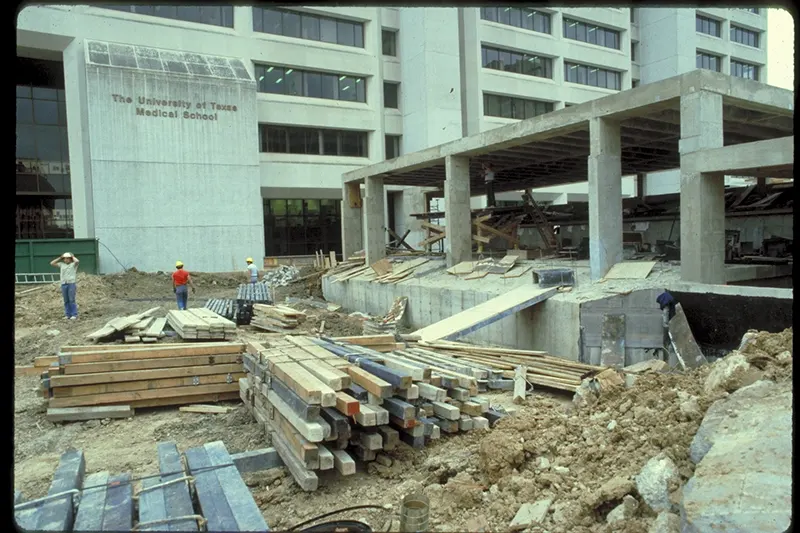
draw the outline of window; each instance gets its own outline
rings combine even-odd
[[[382,30],[382,54],[388,56],[396,57],[397,53],[396,36],[397,36],[396,32],[389,30]]]
[[[206,5],[202,6],[164,5],[110,5],[97,5],[101,7],[121,11],[172,19],[224,27],[233,28],[233,6],[218,6]]]
[[[506,118],[521,119],[527,119],[553,111],[554,104],[551,102],[546,102],[509,96],[484,93],[484,115]]]
[[[731,25],[730,30],[730,40],[740,44],[756,48],[759,48],[759,32],[750,30],[737,26]]]
[[[706,69],[718,72],[720,72],[721,68],[722,58],[718,56],[701,52],[696,52],[696,67],[700,69]]]
[[[391,135],[385,135],[385,156],[387,160],[395,158],[401,155],[400,146],[401,136]]]
[[[253,31],[289,37],[318,41],[348,46],[363,48],[363,23],[298,12],[285,9],[253,7]]]
[[[759,14],[759,8],[734,8],[736,9],[749,12],[757,15]]]
[[[320,250],[341,253],[341,221],[340,200],[324,199],[263,199],[264,223],[266,254],[271,256],[292,255],[310,255]]]
[[[260,151],[270,153],[282,153],[355,157],[368,157],[367,142],[367,132],[346,130],[341,130],[260,124],[259,128],[260,144]]]
[[[637,9],[633,7],[629,9],[630,15],[630,23],[637,23]]]
[[[620,32],[595,25],[582,22],[567,18],[563,18],[563,30],[565,38],[576,40],[605,47],[620,50]]]
[[[546,78],[552,78],[552,59],[532,54],[511,51],[482,46],[482,66],[486,68]]]
[[[481,9],[481,19],[489,21],[496,22],[532,31],[551,34],[550,14],[525,7],[520,8],[514,7],[485,7]]]
[[[257,64],[254,68],[259,92],[277,94],[359,102],[366,103],[365,78],[344,75],[340,75],[301,70],[285,67]]]
[[[758,81],[759,79],[759,66],[741,61],[732,59],[730,65],[731,75],[747,79]]]
[[[396,83],[384,82],[384,108],[399,109],[399,84]]]
[[[637,62],[638,50],[639,43],[634,41],[631,41],[631,61],[633,62]]]
[[[721,24],[719,21],[699,15],[696,15],[696,31],[716,37],[721,37]]]
[[[619,72],[575,63],[565,62],[564,68],[565,72],[565,81],[585,85],[616,90],[621,90],[621,73]]]
[[[632,81],[632,88],[635,88],[639,86],[640,84],[640,80],[634,79]]]

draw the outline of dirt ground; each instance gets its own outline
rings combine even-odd
[[[244,476],[253,495],[272,529],[284,529],[325,512],[360,504],[393,504],[394,510],[355,510],[329,519],[362,519],[376,531],[398,530],[398,508],[403,495],[422,491],[430,500],[430,528],[435,531],[505,531],[521,504],[552,497],[554,502],[542,528],[534,527],[529,532],[646,532],[656,516],[643,505],[635,517],[612,525],[605,524],[605,516],[623,497],[612,488],[626,486],[647,460],[664,450],[680,469],[682,485],[694,472],[688,457],[689,445],[708,407],[728,392],[705,393],[704,386],[711,364],[688,372],[642,375],[630,390],[623,387],[603,392],[591,405],[576,407],[569,396],[537,391],[513,415],[499,422],[492,430],[443,437],[420,451],[403,445],[385,455],[392,459],[391,467],[370,463],[351,477],[321,476],[320,490],[304,494],[282,468]],[[15,485],[28,499],[45,495],[61,453],[71,446],[85,451],[87,474],[103,470],[141,477],[157,473],[156,443],[174,440],[180,450],[221,439],[231,453],[268,447],[269,441],[243,406],[226,415],[183,414],[174,408],[138,410],[133,419],[55,424],[45,421],[46,402],[36,394],[38,377],[20,377],[15,379]],[[114,317],[138,312],[160,305],[165,310],[176,309],[167,275],[128,273],[103,277],[81,276],[77,297],[81,315],[79,321],[62,321],[62,302],[55,286],[17,298],[15,322],[15,364],[30,364],[36,356],[53,354],[60,345],[85,343],[83,337]],[[768,378],[789,384],[792,372],[792,331],[758,336],[741,353]],[[189,300],[201,306],[208,297],[235,297],[238,276],[196,274],[197,292]],[[304,306],[310,316],[301,328],[311,330],[324,318],[328,335],[361,334],[359,319]],[[315,288],[290,286],[279,290],[276,298],[314,296]],[[272,335],[241,327],[241,338],[268,340]],[[510,404],[509,394],[490,394],[494,404]],[[680,498],[677,486],[672,498]]]

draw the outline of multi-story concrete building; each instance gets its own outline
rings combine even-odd
[[[199,270],[232,270],[247,256],[308,255],[319,249],[340,250],[341,174],[365,165],[443,143],[701,67],[766,81],[766,14],[760,9],[612,8],[382,8],[360,7],[106,6],[28,6],[18,15],[17,132],[17,237],[44,237],[69,234],[100,239],[102,272],[133,265],[145,270],[165,269],[177,256]],[[402,234],[412,213],[426,209],[423,191],[397,189],[386,192],[386,224]],[[586,198],[580,185],[537,193],[542,200],[562,203]],[[669,178],[650,176],[645,188],[669,190]],[[623,194],[636,194],[634,178],[624,183]]]

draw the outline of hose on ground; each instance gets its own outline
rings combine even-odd
[[[329,512],[312,518],[307,520],[287,529],[287,531],[295,531],[304,526],[330,516],[344,512],[362,509],[376,509],[391,510],[391,505],[358,505],[356,506],[352,506]]]

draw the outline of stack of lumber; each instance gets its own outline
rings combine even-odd
[[[115,318],[105,324],[102,328],[87,335],[86,338],[94,342],[102,340],[106,340],[112,337],[117,338],[125,337],[126,342],[138,342],[147,338],[146,342],[156,342],[157,339],[163,336],[163,329],[166,321],[161,319],[153,319],[154,315],[160,310],[160,306],[141,313]]]
[[[236,333],[236,324],[222,317],[209,309],[197,308],[193,309],[168,311],[167,321],[182,339],[224,340],[233,338]]]
[[[394,284],[406,278],[413,273],[416,269],[431,259],[424,257],[414,259],[400,262],[392,263],[385,257],[370,266],[375,276],[370,276],[371,281],[378,283],[389,284]]]
[[[55,361],[42,373],[41,388],[43,394],[48,400],[48,419],[64,415],[78,415],[72,412],[62,413],[61,408],[109,406],[149,407],[167,405],[184,405],[235,399],[238,391],[237,380],[243,376],[241,367],[244,343],[182,343],[180,344],[136,347],[120,345],[90,346],[63,346]],[[58,420],[70,420],[69,416]]]
[[[405,343],[398,343],[394,334],[377,334],[375,335],[352,336],[346,337],[335,337],[332,340],[338,343],[352,344],[365,347],[378,352],[390,352],[394,350],[406,348]]]
[[[262,343],[249,343],[243,360],[247,377],[239,380],[241,398],[265,431],[271,435],[273,445],[298,484],[305,492],[318,489],[318,471],[335,470],[344,476],[355,474],[355,459],[366,462],[386,459],[380,452],[395,448],[400,441],[418,449],[444,433],[484,429],[505,414],[490,407],[489,400],[477,396],[479,388],[478,376],[461,372],[467,365],[454,370],[395,355],[383,354],[358,345],[317,338],[289,335],[266,346]],[[487,372],[477,373],[480,378],[498,377]]]
[[[305,321],[306,317],[305,313],[285,306],[277,305],[253,304],[253,315],[250,324],[251,325],[264,330],[277,333],[285,333],[296,328]]]
[[[407,305],[408,297],[397,297],[388,313],[383,317],[366,320],[363,325],[363,331],[364,335],[370,335],[393,334],[397,331],[397,327],[402,321]]]
[[[521,350],[505,348],[477,346],[465,343],[439,340],[437,341],[421,341],[407,351],[416,353],[425,352],[444,360],[449,359],[458,364],[500,372],[503,378],[513,378],[515,369],[520,365],[527,369],[526,380],[532,384],[575,393],[584,376],[599,374],[605,368],[567,360],[553,356],[541,351]]]
[[[241,476],[239,464],[250,466],[243,454],[230,455],[222,442],[218,441],[185,450],[186,468],[175,442],[162,442],[157,445],[159,473],[142,478],[141,489],[134,495],[134,478],[128,473],[113,475],[105,471],[86,475],[88,467],[82,450],[70,450],[62,454],[46,498],[26,501],[21,493],[15,491],[15,520],[23,530],[82,531],[227,531],[268,532],[269,528]],[[194,492],[188,483],[193,477]]]

